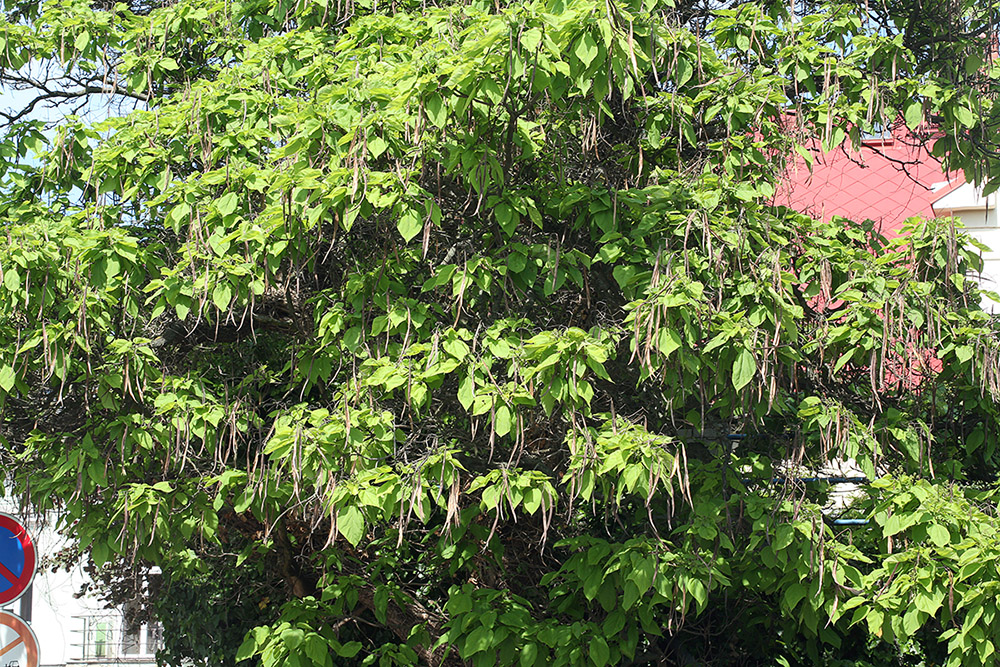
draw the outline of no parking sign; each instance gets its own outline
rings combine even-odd
[[[9,613],[0,611],[0,667],[38,667],[38,641],[30,627],[19,617]]]
[[[26,590],[34,576],[36,565],[36,558],[34,545],[24,526],[13,517],[4,513],[0,513],[0,607],[18,599]]]

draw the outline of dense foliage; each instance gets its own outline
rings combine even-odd
[[[211,665],[498,664],[995,664],[999,628],[1000,540],[997,525],[1000,383],[996,329],[967,273],[979,266],[978,250],[949,221],[913,221],[904,237],[887,240],[861,221],[824,223],[771,204],[789,155],[811,163],[817,141],[829,149],[890,126],[980,181],[998,175],[996,81],[988,28],[998,22],[996,1],[704,3],[686,0],[538,0],[531,2],[326,0],[8,1],[0,35],[0,81],[31,94],[30,108],[9,111],[0,148],[0,432],[5,486],[39,509],[54,509],[114,602],[142,595],[167,624],[163,661]],[[834,526],[824,486],[801,481],[831,460],[853,458],[871,480],[847,510],[868,525]],[[36,111],[49,103],[59,119],[47,128]],[[153,587],[142,576],[154,564],[164,573]]]

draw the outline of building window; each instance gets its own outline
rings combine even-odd
[[[147,652],[153,655],[163,647],[163,629],[161,624],[157,621],[152,621],[147,627]]]
[[[141,623],[131,622],[127,613],[106,612],[82,617],[84,639],[80,658],[85,661],[106,662],[116,662],[121,658],[139,659],[143,662],[150,661],[163,644],[163,635],[162,626],[157,622]]]
[[[126,604],[123,610],[122,629],[122,655],[133,657],[144,656],[153,656],[162,646],[162,628],[158,622],[154,620],[143,623],[139,621],[140,615],[139,603],[134,601]]]
[[[111,641],[111,623],[105,620],[101,620],[94,623],[93,658],[106,658],[110,657],[109,652]]]

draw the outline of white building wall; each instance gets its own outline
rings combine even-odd
[[[973,184],[963,184],[934,203],[933,208],[937,216],[953,216],[961,220],[966,232],[991,250],[982,252],[983,266],[982,274],[975,276],[984,289],[1000,293],[1000,218],[997,207],[997,193],[983,198]],[[984,297],[982,304],[983,309],[1000,315],[1000,303]]]

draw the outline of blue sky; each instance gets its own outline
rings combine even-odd
[[[33,90],[15,90],[6,85],[0,84],[0,110],[8,113],[21,110],[32,100],[35,93]],[[35,108],[30,117],[34,119],[46,121],[57,121],[64,115],[69,113],[80,104],[75,99],[55,108],[49,108],[45,102],[40,102]],[[79,114],[93,122],[96,122],[108,116],[111,109],[105,96],[94,95],[86,107]]]

